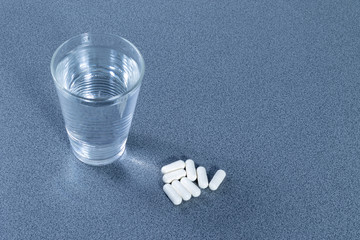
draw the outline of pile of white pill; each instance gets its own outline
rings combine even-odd
[[[217,190],[219,186],[223,181],[226,175],[225,170],[218,170],[213,177],[209,184],[206,169],[200,165],[196,170],[195,168],[195,164],[193,160],[189,159],[184,162],[183,160],[179,160],[164,166],[161,168],[161,172],[164,174],[162,179],[165,184],[163,187],[163,189],[166,194],[173,203],[174,205],[178,205],[182,203],[182,200],[186,201],[190,200],[191,196],[196,197],[200,196],[201,192],[200,188],[204,189],[208,187],[213,191]],[[197,179],[198,186],[193,182]]]

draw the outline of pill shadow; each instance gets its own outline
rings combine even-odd
[[[182,155],[178,158],[183,160],[186,161],[187,159],[191,159],[191,157],[187,155]]]
[[[217,166],[215,165],[211,166],[210,168],[206,169],[207,171],[208,177],[209,183],[213,177],[217,171],[217,170],[221,169]]]

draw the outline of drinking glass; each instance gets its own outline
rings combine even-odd
[[[129,41],[118,36],[107,34],[98,34],[84,33],[68,40],[58,47],[51,60],[51,71],[60,103],[66,129],[73,152],[78,159],[85,163],[92,165],[106,165],[118,159],[123,155],[131,124],[145,68],[144,60],[138,49]]]

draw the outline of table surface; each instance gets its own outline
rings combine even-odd
[[[360,1],[264,1],[237,0],[231,1],[147,1],[26,1],[2,0],[0,6],[0,239],[358,239],[360,235],[360,80]],[[92,167],[79,162],[71,153],[59,104],[49,69],[51,56],[57,47],[68,38],[84,32],[111,33],[125,37],[135,44],[143,54],[146,64],[146,71],[124,159],[104,167]],[[227,178],[217,191],[203,190],[201,196],[174,207],[162,191],[161,166],[174,160],[191,158],[199,165],[206,166],[211,177],[218,168],[226,170]]]

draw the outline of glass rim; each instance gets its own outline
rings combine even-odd
[[[88,102],[109,102],[114,101],[127,95],[135,91],[140,85],[143,79],[144,74],[145,70],[145,63],[143,57],[140,52],[135,45],[128,40],[122,37],[113,34],[91,33],[84,33],[77,35],[70,38],[64,42],[57,48],[52,56],[50,64],[50,68],[52,77],[57,87],[61,90],[75,97]],[[70,91],[64,87],[60,84],[55,76],[55,68],[56,70],[55,62],[55,58],[63,47],[70,42],[76,39],[85,37],[86,36],[107,36],[112,38],[116,38],[119,40],[124,42],[134,49],[139,58],[140,62],[139,66],[140,74],[139,78],[132,88],[124,92],[110,97],[102,98],[89,98],[81,96]]]

